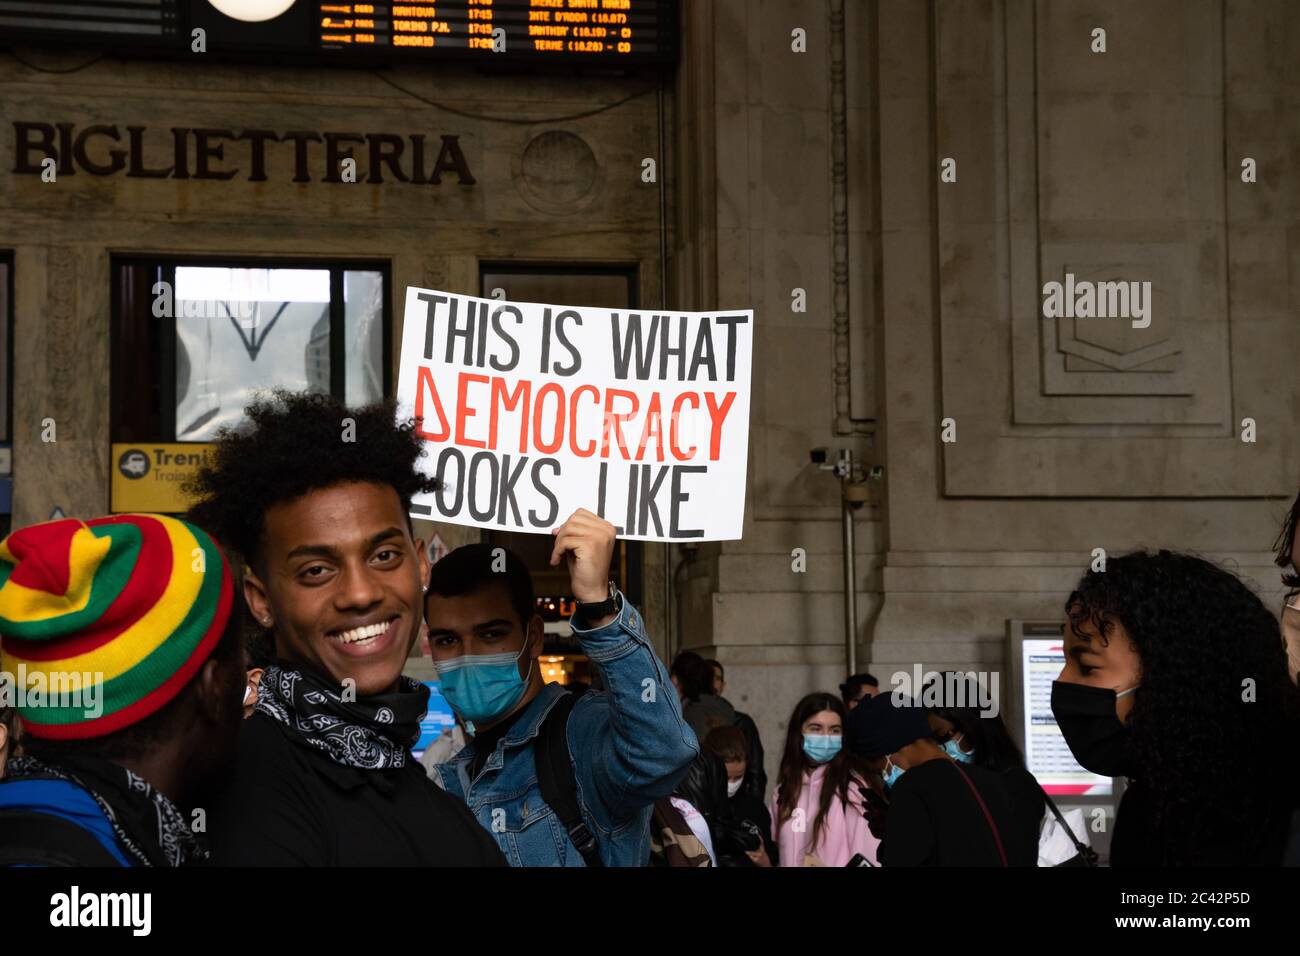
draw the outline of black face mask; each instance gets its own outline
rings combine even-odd
[[[1113,690],[1059,681],[1053,681],[1051,707],[1059,727],[1073,755],[1080,765],[1090,772],[1105,776],[1131,776],[1135,771],[1131,751],[1129,730],[1116,714],[1117,693]]]

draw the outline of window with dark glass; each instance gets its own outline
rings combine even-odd
[[[258,391],[281,388],[329,393],[354,406],[380,401],[389,390],[390,314],[387,265],[382,264],[123,258],[114,260],[112,433],[114,442],[210,442],[221,427],[241,422],[244,408]]]

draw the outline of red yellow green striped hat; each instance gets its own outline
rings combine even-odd
[[[21,528],[0,541],[0,669],[11,683],[25,733],[47,739],[85,739],[106,735],[137,723],[162,708],[182,690],[216,646],[229,620],[233,597],[232,575],[223,553],[204,531],[185,521],[161,515],[131,514],[84,521],[70,518]],[[51,694],[54,689],[80,689],[80,693]]]

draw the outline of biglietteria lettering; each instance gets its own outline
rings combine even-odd
[[[130,178],[157,179],[233,180],[239,176],[250,182],[267,181],[267,156],[278,153],[278,162],[292,159],[294,183],[320,182],[342,183],[342,159],[356,160],[358,182],[377,184],[396,182],[418,185],[440,185],[446,180],[463,186],[475,183],[457,135],[296,131],[176,127],[152,131],[145,126],[91,125],[14,121],[14,174],[39,176],[50,159],[59,177],[82,173],[103,177],[121,173]]]

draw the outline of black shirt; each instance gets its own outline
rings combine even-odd
[[[267,866],[503,866],[507,864],[491,835],[481,827],[463,803],[439,788],[413,758],[397,770],[362,770],[338,764],[322,753],[293,738],[290,729],[257,711],[242,724],[238,762],[231,780],[207,817],[213,864]]]
[[[991,824],[961,773],[965,772],[991,814],[1010,866],[1035,866],[1037,862],[1037,831],[1030,840],[1025,828],[1017,826],[1016,816],[1000,773],[971,765],[959,766],[949,759],[935,758],[905,771],[889,792],[890,803],[879,857],[883,866],[1002,866]]]
[[[1033,865],[1037,864],[1037,848],[1043,820],[1047,810],[1044,792],[1032,774],[1025,767],[1014,767],[999,772],[1010,805],[1016,837],[1020,845],[1028,844],[1034,847],[1035,861]]]

